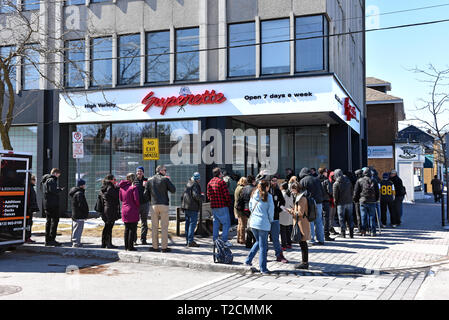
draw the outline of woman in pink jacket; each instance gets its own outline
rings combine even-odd
[[[122,180],[119,184],[120,190],[119,194],[119,198],[122,203],[122,219],[125,224],[125,231],[124,236],[125,246],[125,250],[130,251],[138,251],[133,247],[134,240],[137,230],[137,226],[139,219],[139,205],[140,207],[138,188],[132,183],[135,181],[136,177],[134,173],[129,173],[126,178],[126,180]]]

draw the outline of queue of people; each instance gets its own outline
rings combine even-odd
[[[213,168],[213,177],[207,184],[207,198],[202,194],[199,173],[195,172],[187,183],[181,196],[181,208],[185,214],[185,234],[187,247],[199,247],[194,238],[199,212],[203,202],[210,201],[213,219],[213,240],[221,239],[228,248],[232,246],[229,236],[233,218],[237,221],[237,243],[251,249],[244,263],[250,266],[254,257],[259,252],[259,268],[262,273],[269,272],[267,268],[267,255],[269,251],[269,239],[272,243],[277,262],[288,263],[283,252],[291,250],[295,241],[301,249],[301,263],[294,265],[299,269],[308,269],[308,246],[323,246],[328,241],[335,241],[334,234],[339,238],[354,238],[356,227],[360,236],[376,236],[379,222],[386,228],[388,209],[392,228],[401,225],[403,199],[405,195],[405,189],[395,170],[383,174],[381,180],[374,169],[364,168],[353,173],[338,169],[331,171],[326,168],[313,169],[303,168],[296,177],[291,169],[287,169],[288,180],[280,181],[277,175],[268,175],[264,170],[255,177],[251,175],[239,178],[235,175],[224,175],[220,168]],[[112,232],[115,222],[120,219],[125,223],[124,237],[125,251],[136,251],[138,222],[141,223],[140,243],[147,245],[148,219],[151,214],[152,242],[149,251],[171,252],[168,243],[169,209],[169,193],[175,194],[176,188],[168,176],[166,166],[158,166],[154,176],[145,179],[143,167],[138,167],[135,173],[130,173],[119,183],[111,173],[103,179],[95,208],[99,212],[104,223],[101,248],[116,249],[112,242]],[[59,195],[62,190],[57,181],[61,173],[59,169],[54,169],[42,178],[43,208],[47,218],[45,245],[50,246],[60,246],[55,238],[59,215]],[[85,219],[88,219],[89,209],[85,195],[86,181],[79,179],[76,186],[69,191],[72,202],[72,246],[82,247],[81,238]],[[161,232],[161,242],[159,247],[159,221]],[[335,230],[336,226],[340,227],[340,233]]]

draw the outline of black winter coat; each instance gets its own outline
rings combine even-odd
[[[389,179],[393,182],[395,189],[395,193],[396,197],[404,197],[406,194],[406,190],[401,179],[397,176],[397,175]]]
[[[74,220],[78,220],[87,219],[89,214],[89,210],[86,198],[85,197],[85,189],[79,187],[75,187],[70,190],[69,195],[72,199],[72,219]]]
[[[354,190],[353,201],[356,202],[360,202],[360,204],[369,203],[376,203],[379,199],[379,185],[370,177],[366,176],[359,179],[356,183]],[[374,190],[373,194],[369,192],[371,185]]]
[[[134,183],[138,189],[139,195],[139,201],[141,205],[149,202],[147,200],[145,203],[144,192],[145,188],[144,185],[144,181],[147,181],[147,178],[143,177],[142,180],[141,180],[137,178],[136,179],[134,182]]]
[[[156,174],[147,181],[145,188],[151,198],[151,205],[169,205],[169,201],[168,192],[174,193],[176,192],[176,188],[170,180],[170,179],[160,174]]]
[[[321,204],[323,201],[323,190],[319,178],[317,177],[312,176],[309,169],[304,167],[301,171],[299,176],[300,180],[299,182],[301,186],[303,186],[311,195],[315,200],[316,204]]]
[[[200,210],[202,202],[201,188],[200,184],[194,181],[190,180],[187,184],[183,193],[182,200],[181,208],[185,210],[194,211],[198,212]]]
[[[119,191],[120,189],[110,182],[105,183],[100,190],[100,195],[103,197],[104,211],[102,214],[102,220],[105,222],[110,223],[114,222],[118,219],[120,219],[120,210]]]
[[[32,183],[30,186],[30,201],[28,209],[31,213],[40,211],[37,201],[36,190],[35,192],[34,186]]]
[[[339,177],[333,185],[333,192],[334,202],[336,205],[340,205],[351,204],[353,201],[353,187],[351,181],[345,176],[341,176],[343,177]]]
[[[251,195],[253,191],[256,187],[251,184],[249,185],[244,186],[241,192],[241,197],[243,198],[244,202],[244,210],[249,210],[249,204],[251,197]]]
[[[319,175],[319,177],[323,190],[323,201],[330,201],[330,197],[332,197],[332,190],[329,179],[323,175]]]
[[[44,210],[48,211],[50,215],[59,215],[59,195],[62,189],[58,187],[57,177],[53,175],[48,174],[43,176],[41,183],[43,195],[43,204]]]
[[[274,208],[274,220],[279,220],[279,213],[282,211],[281,206],[285,206],[285,200],[283,196],[282,192],[278,187],[272,188],[274,187],[270,187],[269,193],[273,196]]]

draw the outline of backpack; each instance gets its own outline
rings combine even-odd
[[[226,245],[224,241],[218,238],[214,243],[214,255],[213,253],[214,263],[232,264],[233,260],[233,255],[231,251]]]
[[[317,211],[316,202],[314,198],[312,197],[310,193],[306,191],[304,194],[305,198],[306,196],[308,206],[307,215],[306,215],[309,222],[313,222],[316,220],[317,216]]]
[[[376,199],[375,184],[376,182],[372,179],[370,177],[369,182],[364,180],[364,183],[362,191],[362,196],[367,199]],[[366,180],[368,180],[367,178]]]

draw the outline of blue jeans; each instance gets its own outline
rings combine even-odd
[[[194,234],[198,218],[198,213],[197,211],[185,210],[185,227],[186,243],[188,244],[194,241]]]
[[[353,204],[351,203],[349,204],[341,205],[337,205],[337,212],[341,229],[343,233],[346,229],[346,221],[348,224],[350,229],[354,229],[353,214]]]
[[[360,205],[361,215],[361,228],[363,231],[367,231],[368,227],[372,233],[376,233],[376,210],[377,204],[375,203],[366,203]]]
[[[219,236],[219,231],[220,223],[223,227],[223,229],[221,238],[224,242],[228,241],[228,236],[230,225],[229,207],[223,207],[221,208],[212,208],[213,220],[213,240],[215,241]]]
[[[259,250],[259,245],[260,247],[259,260],[259,264],[260,272],[268,272],[267,265],[268,236],[269,231],[265,231],[253,228],[251,228],[251,231],[255,237],[256,241],[252,247],[248,256],[245,261],[246,264],[250,264],[255,256]]]
[[[316,206],[317,210],[317,216],[315,221],[314,222],[310,222],[311,232],[311,243],[315,242],[315,236],[316,234],[317,241],[323,243],[324,243],[324,227],[323,222],[322,207],[322,203],[318,204],[317,202]]]
[[[271,236],[273,243],[274,248],[276,257],[280,255],[282,252],[281,246],[279,238],[280,238],[280,225],[279,220],[274,220],[271,224]]]

